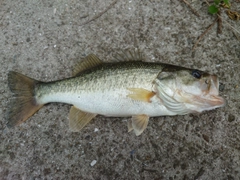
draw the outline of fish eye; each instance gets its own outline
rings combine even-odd
[[[201,78],[201,74],[200,71],[196,70],[194,70],[193,69],[192,74],[195,78],[200,79]]]

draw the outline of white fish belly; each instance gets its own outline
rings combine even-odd
[[[41,101],[42,103],[55,102],[61,102],[71,104],[85,112],[100,114],[102,115],[116,117],[125,117],[135,115],[143,114],[147,115],[151,117],[158,116],[171,115],[175,115],[177,114],[170,111],[163,105],[161,103],[160,99],[155,96],[151,99],[151,102],[146,102],[130,99],[132,98],[127,97],[129,91],[125,90],[126,91],[118,90],[120,91],[116,91],[94,92],[96,93],[83,92],[79,94],[77,93],[59,93],[51,94],[42,98]]]

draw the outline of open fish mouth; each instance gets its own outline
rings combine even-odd
[[[207,110],[211,110],[219,107],[223,107],[225,104],[225,100],[221,97],[219,95],[219,81],[217,76],[215,75],[209,75],[208,78],[203,81],[199,82],[196,83],[194,87],[188,88],[186,88],[188,87],[183,85],[183,87],[177,86],[172,85],[174,84],[165,84],[160,81],[156,81],[157,85],[157,94],[160,99],[167,108],[173,112],[175,112],[179,114],[185,114],[193,112],[201,112]],[[195,93],[198,91],[199,89],[199,93]]]
[[[215,75],[211,75],[209,81],[210,85],[208,91],[208,92],[203,98],[203,99],[206,103],[207,104],[211,107],[214,108],[221,107],[225,105],[225,100],[221,97],[219,95],[219,80],[217,76]]]
[[[214,109],[219,107],[223,107],[225,104],[225,100],[221,97],[217,95],[209,95],[205,96],[196,96],[193,98],[194,104],[197,104],[195,105],[199,106],[199,111],[197,108],[196,111],[200,112],[202,111]]]

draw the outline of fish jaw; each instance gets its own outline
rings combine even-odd
[[[219,84],[218,79],[214,77],[212,81],[212,83],[208,90],[208,92],[204,92],[200,93],[201,89],[196,90],[200,94],[192,94],[183,90],[181,90],[180,86],[176,83],[165,84],[158,80],[156,80],[156,89],[157,95],[165,106],[170,110],[175,113],[179,115],[187,114],[189,113],[200,112],[217,108],[222,107],[225,105],[225,100],[221,97],[218,94],[218,89],[217,89]]]
[[[210,95],[210,94],[199,96],[187,94],[183,92],[177,92],[175,96],[176,99],[181,99],[186,108],[190,109],[194,112],[200,112],[208,110],[210,110],[225,106],[225,100],[221,97],[217,95]]]
[[[195,110],[199,112],[206,110],[210,110],[221,107],[225,106],[226,103],[224,99],[220,96],[219,95],[219,80],[217,76],[215,75],[209,75],[209,77],[207,81],[208,89],[206,90],[203,88],[201,88],[207,82],[202,82],[200,86],[201,91],[202,89],[202,93],[199,95],[194,95],[192,98],[193,102],[198,102],[195,104],[199,104],[199,107]]]

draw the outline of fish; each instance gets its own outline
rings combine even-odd
[[[72,77],[55,81],[45,82],[36,80],[14,71],[9,71],[8,76],[8,85],[13,95],[10,101],[8,111],[6,117],[8,127],[13,127],[22,123],[34,114],[46,104],[54,102],[65,103],[72,105],[69,114],[69,127],[71,131],[78,132],[90,122],[94,118],[98,115],[110,117],[129,117],[127,124],[128,132],[133,131],[138,137],[146,129],[150,117],[166,116],[183,115],[191,113],[197,113],[225,106],[225,100],[219,94],[219,80],[217,76],[204,71],[164,63],[154,62],[147,62],[140,52],[136,53],[127,52],[118,55],[118,61],[106,62],[105,63],[93,54],[88,55],[75,66]]]

